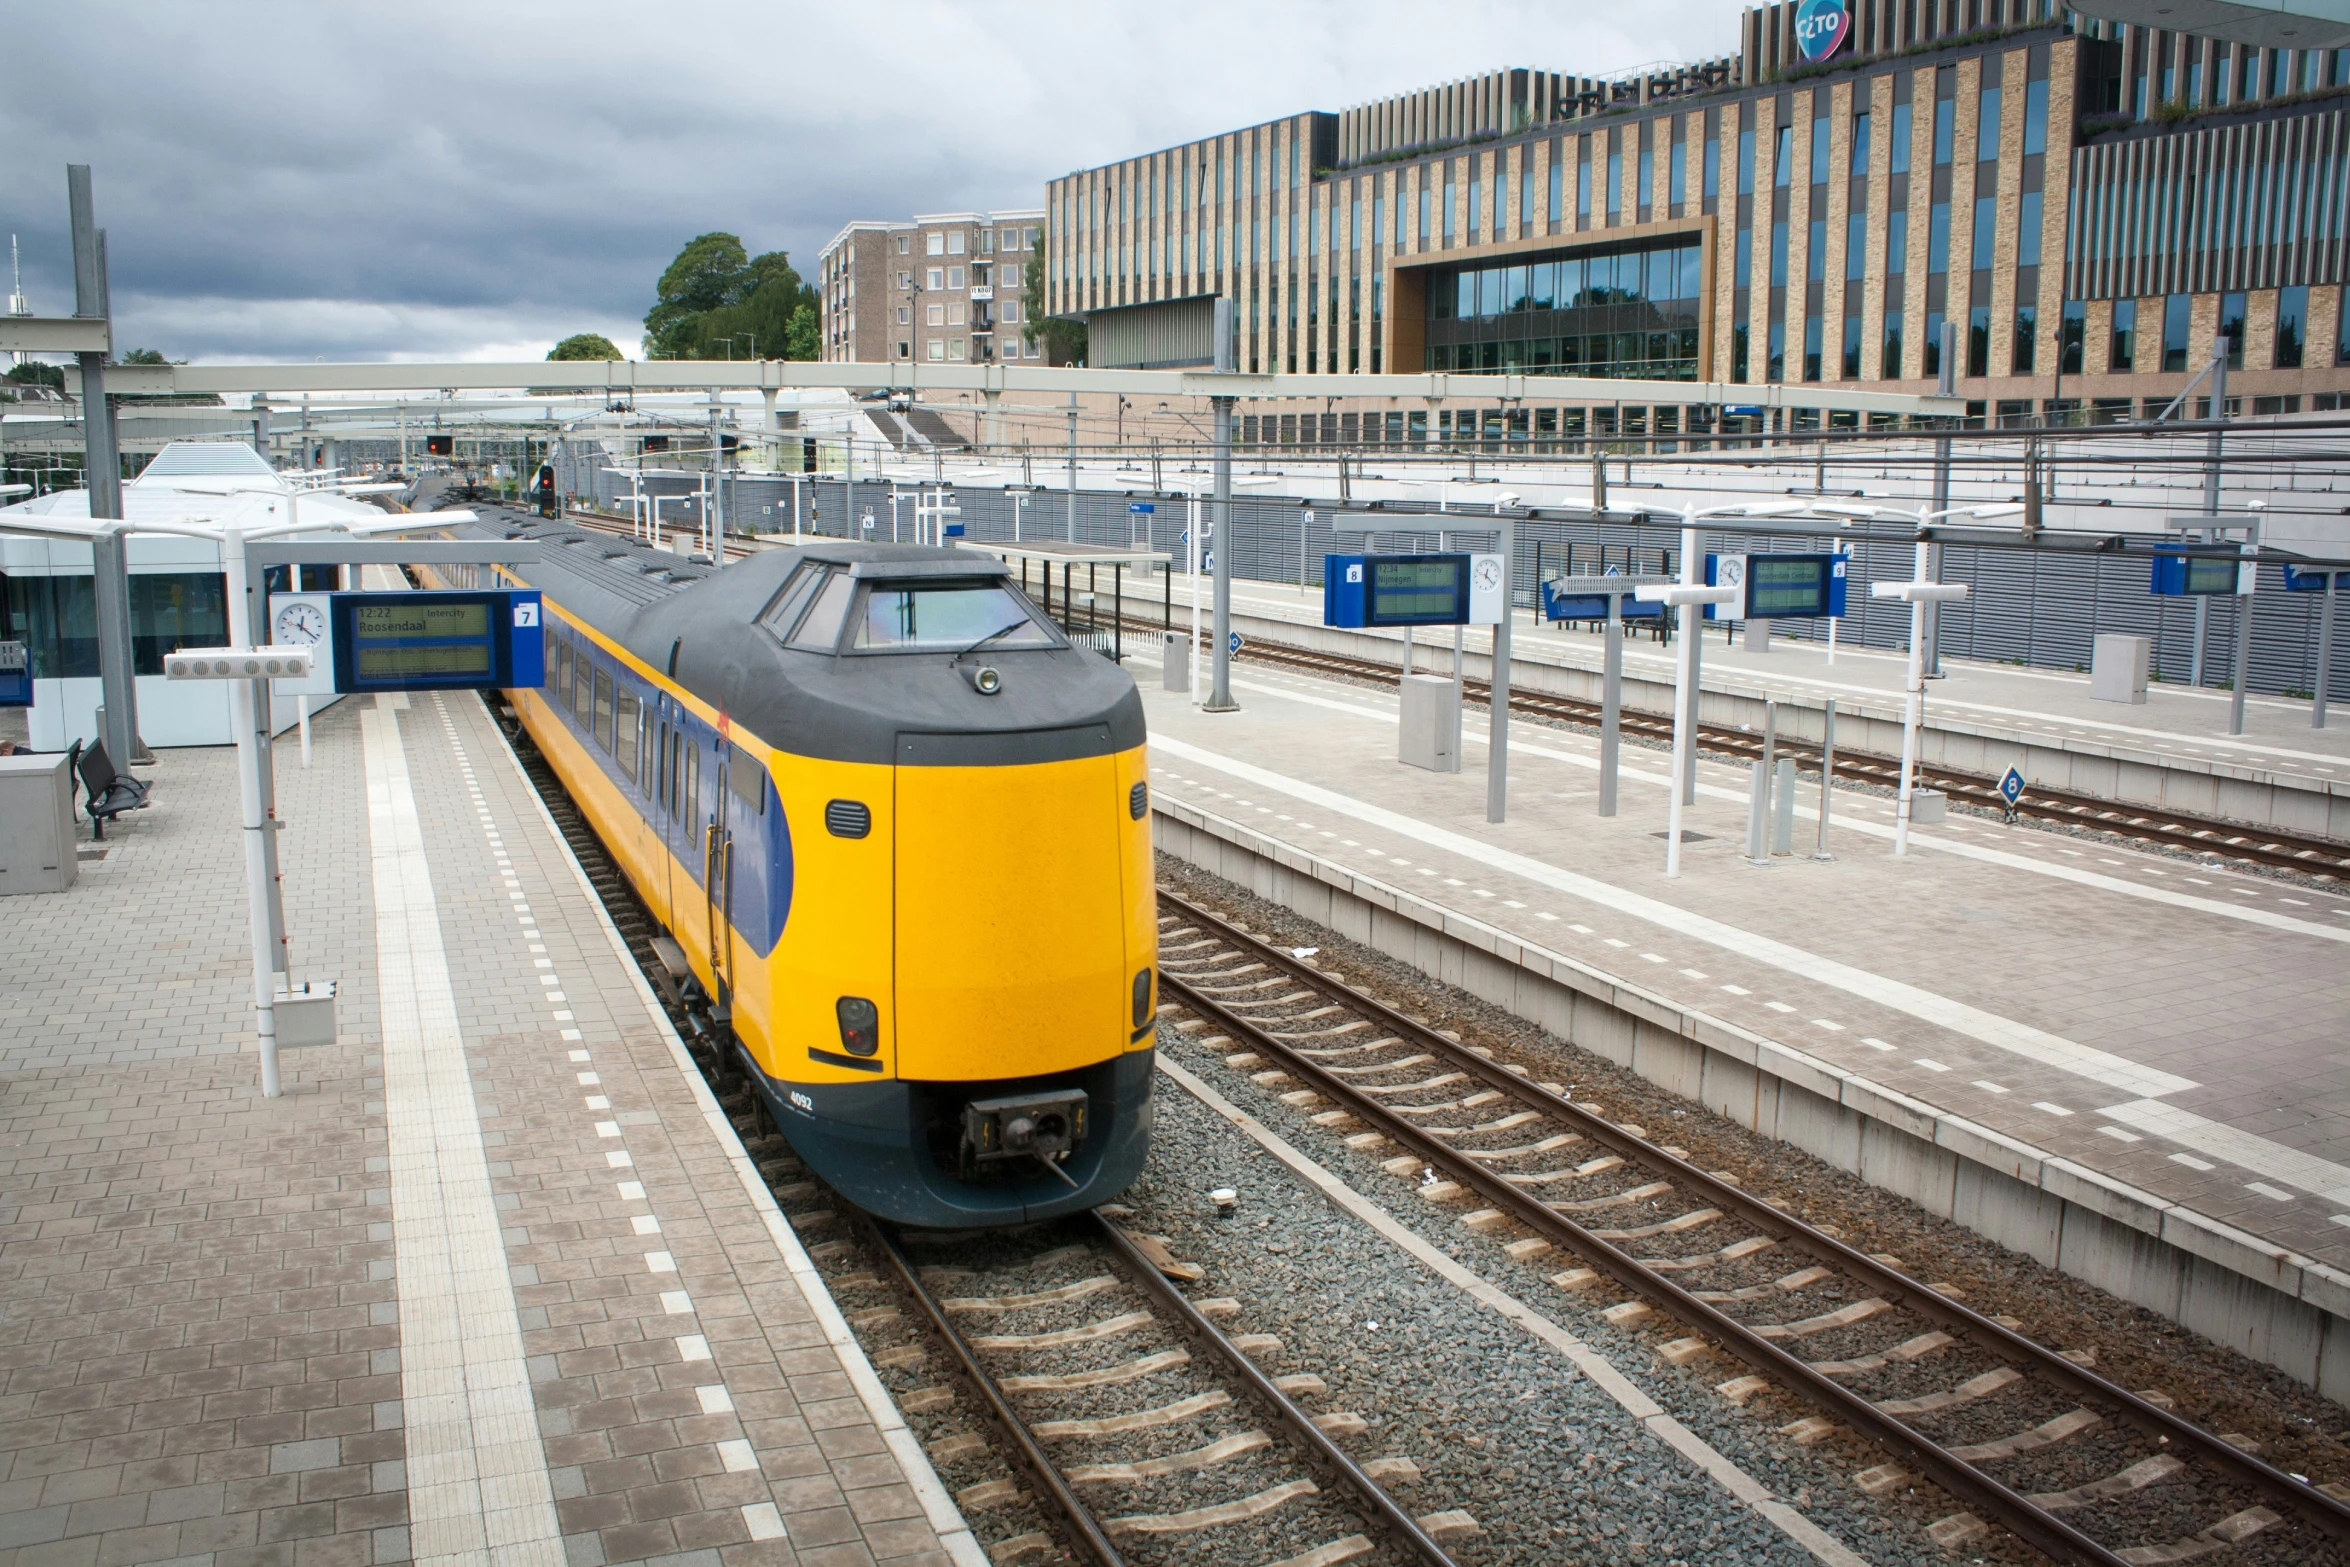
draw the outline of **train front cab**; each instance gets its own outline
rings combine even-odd
[[[1148,1152],[1156,1001],[1156,919],[1144,749],[1111,750],[1105,725],[1038,734],[900,734],[894,766],[769,758],[793,833],[793,913],[767,961],[766,1018],[738,1017],[737,1028],[780,1128],[813,1168],[867,1209],[907,1223],[954,1227],[1034,1221],[1106,1202],[1133,1180]],[[1082,1136],[1055,1168],[1013,1149],[977,1147],[1023,1116],[1045,1133],[1082,1092]]]

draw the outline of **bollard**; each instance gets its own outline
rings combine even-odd
[[[1781,757],[1778,762],[1774,783],[1773,806],[1772,851],[1774,855],[1791,854],[1793,824],[1796,765],[1793,757]]]
[[[1763,761],[1752,762],[1746,854],[1749,863],[1760,866],[1769,864],[1765,850],[1765,825],[1768,814],[1768,776]]]

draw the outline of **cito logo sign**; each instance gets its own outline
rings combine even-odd
[[[1796,39],[1804,59],[1810,63],[1818,63],[1835,55],[1848,40],[1851,25],[1846,0],[1802,0],[1795,22]]]

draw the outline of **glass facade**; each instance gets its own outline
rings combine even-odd
[[[1694,240],[1642,249],[1542,253],[1509,264],[1432,269],[1427,280],[1426,365],[1427,370],[1545,370],[1564,374],[1666,380],[1698,380],[1700,248]]]

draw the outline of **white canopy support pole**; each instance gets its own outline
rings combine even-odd
[[[271,935],[272,925],[259,752],[255,736],[254,694],[257,682],[239,679],[228,681],[232,728],[238,752],[240,791],[257,1035],[264,1098],[275,1098],[281,1094],[274,1011],[276,984]],[[246,543],[241,530],[231,527],[220,534],[229,605],[241,606],[247,598]]]

